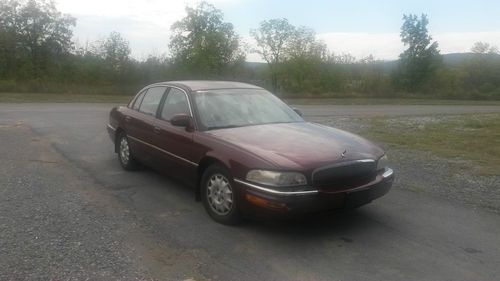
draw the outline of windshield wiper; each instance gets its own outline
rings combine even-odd
[[[290,123],[297,123],[297,121],[277,121],[273,122],[261,123],[261,125],[271,124],[275,124]]]
[[[244,126],[242,125],[236,125],[232,124],[234,125],[227,125],[219,126],[215,126],[207,127],[207,130],[224,129],[229,128],[234,128]]]
[[[254,126],[271,124],[290,123],[297,123],[297,121],[275,121],[277,122],[258,123],[243,124],[237,125],[234,124],[230,125],[217,126],[207,127],[207,130],[224,129],[228,128],[245,127]]]

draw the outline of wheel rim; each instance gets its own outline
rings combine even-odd
[[[120,159],[122,162],[122,163],[126,165],[129,161],[130,156],[130,152],[128,142],[126,138],[127,137],[123,137],[120,142]]]
[[[218,215],[226,215],[232,210],[233,204],[233,194],[231,186],[227,178],[221,174],[215,174],[210,177],[207,183],[207,197],[210,208]]]

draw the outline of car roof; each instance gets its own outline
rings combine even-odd
[[[157,83],[148,86],[148,87],[153,86],[168,86],[170,85],[179,87],[189,91],[200,91],[204,90],[225,89],[262,89],[262,88],[254,85],[245,83],[230,81],[223,81],[201,80],[187,80],[183,81],[169,81]]]

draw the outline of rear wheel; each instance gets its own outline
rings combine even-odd
[[[137,168],[137,162],[134,158],[131,152],[127,135],[124,132],[117,137],[118,155],[119,161],[122,167],[126,170],[133,170]]]
[[[223,224],[232,225],[237,224],[241,219],[240,213],[238,209],[238,197],[232,183],[232,178],[229,172],[223,167],[219,165],[212,165],[205,170],[201,182],[201,193],[204,206],[208,214],[216,221]]]

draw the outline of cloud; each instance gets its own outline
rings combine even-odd
[[[441,52],[444,53],[469,52],[473,44],[478,41],[487,42],[493,45],[500,47],[500,32],[451,32],[447,33],[439,33],[434,36],[434,39],[438,41]]]
[[[57,7],[61,12],[69,14],[77,18],[77,25],[74,30],[74,39],[82,44],[86,42],[92,42],[104,38],[112,31],[120,32],[130,43],[132,51],[132,56],[138,59],[146,58],[150,54],[159,54],[166,53],[170,34],[170,27],[172,24],[185,16],[185,8],[187,5],[192,6],[201,1],[198,0],[171,1],[165,0],[152,0],[134,1],[112,0],[58,0],[56,3]],[[221,3],[236,2],[241,0],[213,0],[209,1],[215,5]]]
[[[82,45],[88,42],[92,42],[106,38],[110,32],[115,31],[119,32],[125,39],[129,41],[132,52],[132,56],[137,59],[145,59],[148,55],[153,54],[159,55],[167,52],[170,33],[169,27],[159,26],[154,23],[119,17],[113,18],[105,18],[97,16],[79,16],[77,25],[74,29],[74,39],[78,44]]]
[[[168,27],[174,22],[185,16],[185,7],[194,5],[200,2],[199,0],[146,0],[140,1],[134,0],[130,1],[116,0],[59,0],[56,5],[60,11],[78,16],[94,16],[104,18],[124,18],[136,21],[153,23],[159,26]],[[211,2],[215,4],[223,2],[234,2],[237,0],[212,0]]]
[[[74,30],[74,38],[82,44],[87,41],[91,42],[105,37],[112,31],[118,31],[129,41],[132,49],[132,56],[138,59],[146,58],[150,54],[158,54],[167,53],[170,34],[170,26],[176,21],[185,16],[185,6],[197,4],[198,0],[171,1],[163,0],[126,1],[120,0],[58,0],[57,6],[60,11],[71,14],[77,18],[77,25]],[[316,36],[325,42],[331,51],[337,54],[349,53],[358,58],[362,58],[372,54],[376,59],[393,60],[405,49],[399,38],[399,33],[336,33],[321,33]],[[433,34],[434,39],[438,41],[441,53],[465,52],[469,51],[474,42],[481,41],[487,42],[493,45],[500,46],[500,31],[493,31],[489,32],[450,32]],[[238,3],[244,0],[213,0],[209,1],[215,5],[223,3]],[[240,34],[251,47],[256,45],[248,34]],[[257,54],[248,54],[247,61],[263,61]]]
[[[316,35],[318,38],[326,43],[330,51],[339,54],[349,53],[357,58],[362,58],[371,55],[378,59],[392,59],[397,58],[398,54],[404,49],[399,37],[399,34],[389,33],[372,34],[368,33],[324,33]]]
[[[401,41],[398,33],[340,33],[324,33],[318,35],[318,39],[323,40],[328,46],[331,51],[337,54],[349,53],[358,58],[362,58],[371,54],[377,59],[390,60],[397,59],[399,55],[404,49],[403,43]],[[443,33],[438,33],[433,35],[434,40],[438,42],[442,54],[450,53],[465,52],[469,52],[473,44],[478,41],[482,41],[487,42],[493,45],[500,46],[500,32],[447,32]]]

